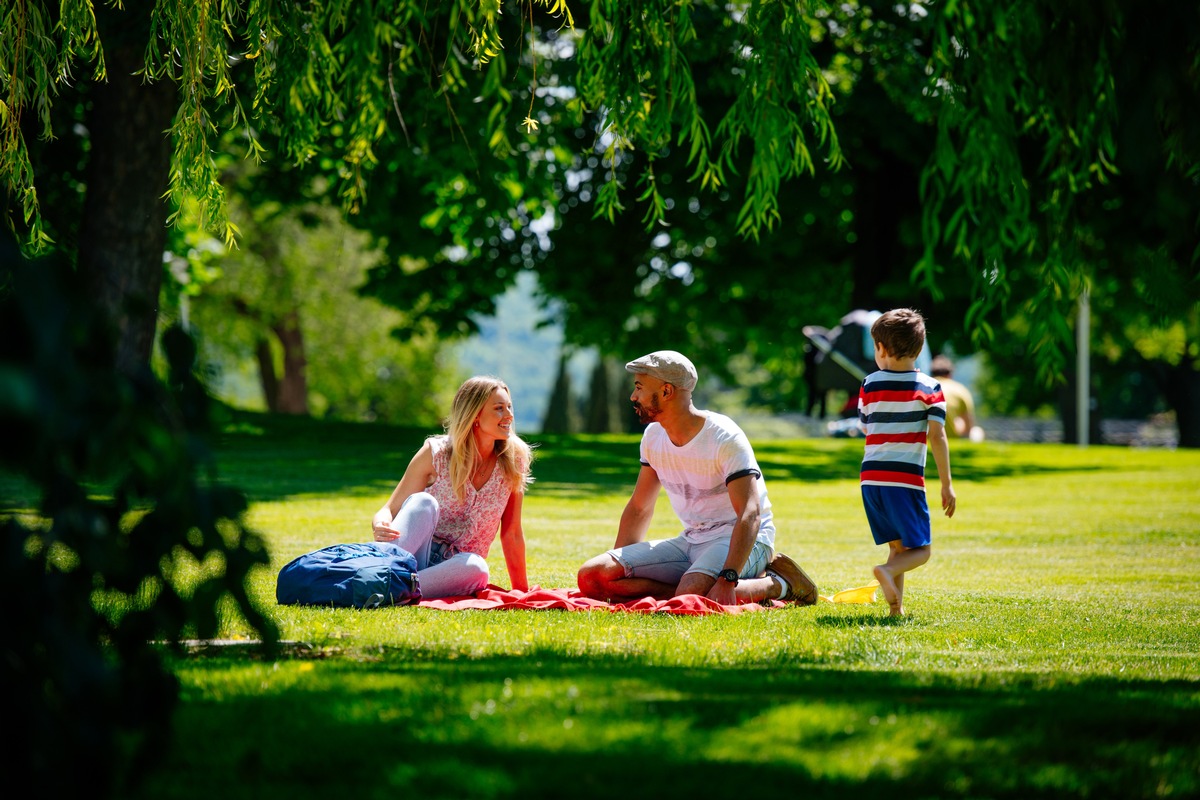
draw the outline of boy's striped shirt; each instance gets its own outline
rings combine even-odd
[[[880,370],[867,376],[860,387],[858,406],[859,419],[866,436],[860,479],[861,484],[904,487],[923,490],[927,447],[928,423],[931,419],[945,425],[946,403],[939,383],[933,378],[917,371],[900,372]]]

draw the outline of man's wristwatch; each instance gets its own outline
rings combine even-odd
[[[724,569],[719,573],[718,578],[722,579],[736,586],[739,581],[739,573],[733,569]]]

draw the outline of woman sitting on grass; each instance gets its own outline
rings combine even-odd
[[[486,557],[498,531],[513,590],[528,591],[524,539],[521,521],[523,493],[531,481],[531,447],[512,431],[514,416],[509,389],[501,380],[490,377],[473,377],[463,383],[454,397],[446,434],[429,437],[411,460],[403,476],[385,506],[374,515],[372,526],[375,540],[394,543],[416,556],[422,598],[472,595],[488,586],[489,573]]]

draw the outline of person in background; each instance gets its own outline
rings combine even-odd
[[[371,527],[376,541],[391,542],[412,553],[418,561],[418,577],[423,599],[469,595],[485,589],[490,579],[486,560],[491,545],[499,533],[512,590],[528,591],[525,545],[521,516],[524,491],[531,482],[532,448],[513,431],[513,408],[508,386],[497,378],[475,376],[462,383],[454,398],[445,434],[428,437],[412,459],[386,504],[374,516]]]
[[[640,445],[641,468],[632,494],[622,514],[614,548],[587,561],[578,571],[578,587],[585,596],[610,602],[652,597],[666,600],[676,595],[698,594],[725,605],[778,599],[807,605],[817,602],[817,586],[791,558],[774,552],[775,527],[764,480],[746,434],[727,416],[696,409],[691,400],[698,373],[690,360],[676,351],[660,350],[627,363],[626,370],[634,375],[634,390],[630,399],[641,423],[648,423]],[[685,530],[671,539],[646,540],[660,489],[664,489]]]
[[[930,373],[941,385],[946,405],[946,422],[945,426],[947,435],[953,438],[969,438],[974,441],[983,440],[983,432],[976,422],[974,400],[970,390],[963,384],[953,379],[953,362],[946,355],[938,355],[931,362]]]

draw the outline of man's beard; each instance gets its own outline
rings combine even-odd
[[[640,423],[645,424],[653,421],[661,412],[658,395],[656,394],[651,396],[649,407],[643,405],[638,403],[633,403],[633,408],[637,416]]]

